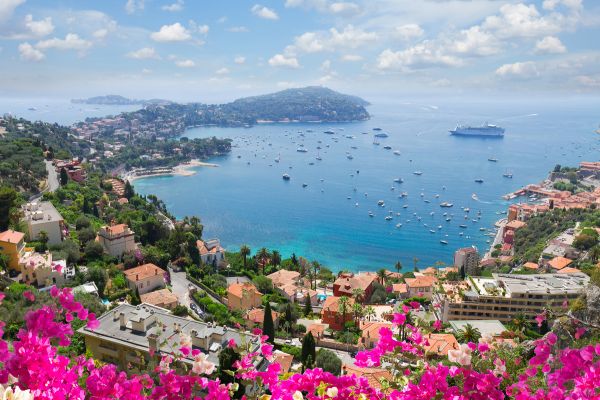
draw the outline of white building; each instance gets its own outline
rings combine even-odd
[[[21,273],[21,280],[26,283],[40,287],[55,285],[62,285],[66,282],[64,274],[66,266],[66,261],[62,260],[58,261],[53,261],[51,252],[42,253],[38,253],[34,251],[29,251],[24,253],[19,262]]]
[[[47,235],[49,245],[57,244],[61,243],[63,235],[63,218],[53,205],[51,202],[32,202],[23,205],[22,210],[24,215],[23,220],[27,223],[29,238],[31,240],[38,240],[39,238],[40,232],[44,231]]]
[[[96,239],[103,247],[106,253],[107,253],[114,257],[122,257],[124,253],[131,252],[137,248],[135,242],[134,232],[125,224],[117,224],[119,225],[107,226],[102,227],[98,232]]]
[[[225,249],[221,247],[219,239],[211,239],[206,241],[198,240],[197,242],[197,246],[200,256],[202,263],[209,265],[213,264],[218,265],[225,260]]]

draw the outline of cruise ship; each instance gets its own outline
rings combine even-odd
[[[448,131],[453,135],[466,136],[492,137],[503,137],[505,130],[497,125],[493,125],[486,123],[487,124],[477,127],[473,127],[469,126],[459,125],[453,130]]]

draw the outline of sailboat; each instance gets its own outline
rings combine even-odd
[[[377,136],[374,136],[374,139],[373,144],[376,145],[380,145],[379,140],[378,142]]]
[[[513,178],[513,175],[511,171],[507,170],[503,175],[503,177],[511,179]]]
[[[319,151],[316,157],[316,161],[317,160],[321,161],[323,159],[320,157],[320,153]]]

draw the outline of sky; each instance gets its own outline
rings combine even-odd
[[[77,0],[0,0],[0,98],[20,97],[67,98],[114,94],[135,98],[161,98],[179,101],[217,102],[294,87],[320,85],[369,98],[405,96],[413,94],[539,95],[600,94],[600,0],[356,0],[350,1],[328,0],[111,0],[99,1]]]

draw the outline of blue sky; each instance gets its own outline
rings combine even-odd
[[[592,0],[351,0],[262,0],[258,1],[159,0],[53,1],[31,0],[0,0],[0,97],[76,97],[115,93],[131,97],[205,101],[224,101],[242,96],[307,85],[324,85],[343,91],[366,96],[392,97],[413,93],[476,93],[493,94],[522,93],[535,94],[596,93],[600,91],[600,1]]]

